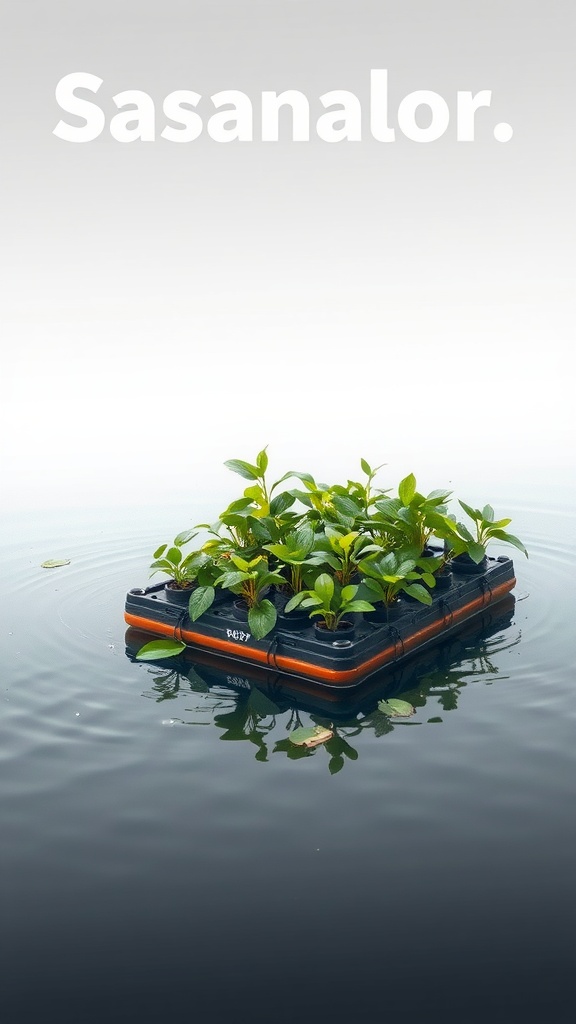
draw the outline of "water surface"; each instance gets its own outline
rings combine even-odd
[[[513,595],[490,624],[473,629],[336,708],[303,692],[192,657],[159,666],[134,662],[122,615],[126,589],[145,583],[152,549],[206,512],[205,506],[57,511],[5,517],[2,559],[7,586],[1,637],[4,669],[0,728],[3,914],[3,1024],[37,1022],[288,1021],[304,1017],[329,1022],[563,1022],[573,1021],[575,715],[569,649],[573,634],[574,518],[571,508],[508,504],[515,530],[530,548],[530,561],[513,551],[518,581]],[[329,723],[337,733],[329,745],[302,753],[287,742],[289,729],[314,722]],[[412,719],[392,722],[377,710],[377,699],[395,690],[417,707]],[[44,571],[42,560],[69,557],[70,566]]]

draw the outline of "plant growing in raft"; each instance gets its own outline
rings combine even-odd
[[[315,548],[315,555],[318,561],[323,561],[332,568],[335,577],[342,586],[348,585],[352,580],[357,572],[360,561],[363,557],[371,552],[377,552],[381,550],[380,545],[370,543],[370,537],[355,530],[347,532],[340,527],[326,524],[324,531],[324,538],[320,537]]]
[[[229,560],[235,568],[226,571],[216,579],[215,584],[230,590],[243,600],[247,609],[247,618],[249,627],[255,639],[261,639],[273,629],[276,623],[277,615],[274,605],[264,594],[270,585],[286,582],[279,572],[271,572],[265,559],[261,555],[249,561],[233,554]]]
[[[181,532],[177,535],[171,545],[163,544],[153,554],[154,561],[149,565],[152,570],[151,577],[158,572],[163,572],[171,578],[168,585],[174,589],[183,590],[192,588],[199,570],[206,560],[202,552],[194,551],[185,556],[181,549],[197,535],[196,530],[192,529]]]
[[[442,516],[436,524],[435,531],[436,535],[445,541],[447,552],[447,559],[451,561],[465,555],[474,563],[478,565],[485,560],[488,543],[493,539],[514,546],[528,558],[528,553],[521,540],[504,529],[512,520],[508,517],[496,521],[494,510],[490,504],[485,505],[482,510],[473,508],[459,499],[459,504],[473,523],[474,534],[464,523],[457,522],[450,516]]]
[[[398,599],[399,595],[403,592],[423,604],[429,605],[433,602],[429,588],[434,588],[436,581],[430,569],[438,567],[443,559],[419,558],[411,551],[393,551],[379,556],[373,554],[360,562],[360,569],[364,577],[363,583],[371,593],[371,600],[380,603],[388,610]],[[433,560],[434,566],[428,565]]]
[[[315,538],[314,531],[310,523],[304,523],[295,530],[287,532],[282,542],[265,544],[264,549],[273,555],[284,568],[279,570],[283,578],[282,589],[287,589],[292,594],[296,594],[305,588],[304,578],[307,571],[319,564],[313,553]]]
[[[287,612],[299,607],[310,609],[310,618],[318,617],[322,619],[325,629],[332,632],[338,630],[346,614],[374,610],[374,606],[365,600],[355,599],[359,588],[354,585],[341,586],[339,582],[326,573],[321,573],[315,581],[313,589],[301,591],[292,598],[285,607]]]
[[[425,496],[417,491],[417,483],[414,474],[409,474],[398,484],[398,498],[383,498],[375,502],[376,513],[365,522],[366,529],[380,536],[386,551],[409,546],[422,553],[434,531],[438,518],[447,511],[446,501],[450,498],[451,492],[443,489],[434,490]]]
[[[461,522],[447,508],[452,493],[444,488],[420,494],[413,472],[401,479],[394,497],[374,487],[375,470],[363,458],[359,461],[366,479],[329,485],[317,482],[310,473],[290,471],[271,484],[267,483],[268,453],[264,447],[252,462],[233,458],[224,464],[248,483],[241,495],[232,501],[214,524],[200,524],[177,535],[171,545],[163,544],[155,551],[150,573],[165,572],[167,593],[173,603],[188,602],[188,616],[194,623],[209,609],[213,601],[232,593],[238,600],[222,614],[244,619],[255,641],[266,637],[277,625],[277,610],[267,588],[276,587],[283,595],[276,599],[284,632],[306,615],[330,635],[344,628],[346,613],[369,612],[373,621],[383,621],[382,611],[398,608],[398,599],[403,593],[424,605],[431,605],[433,586],[460,588],[462,580],[454,582],[452,568],[460,573],[489,572],[485,549],[493,540],[512,545],[528,555],[522,542],[507,530],[510,518],[497,519],[491,505],[477,509],[459,500],[467,522]],[[149,656],[168,657],[182,649],[181,641],[157,640]],[[186,554],[183,550],[203,528],[210,534],[200,549]],[[434,541],[444,542],[444,550],[437,556]],[[299,609],[289,625],[283,616]],[[217,628],[208,616],[205,629]]]
[[[203,550],[216,558],[227,558],[234,553],[240,553],[247,559],[263,553],[263,544],[280,542],[288,531],[296,527],[303,515],[289,511],[296,499],[289,491],[283,491],[273,497],[275,489],[284,481],[296,474],[290,472],[268,487],[266,480],[268,457],[265,448],[258,453],[255,464],[239,459],[227,460],[225,466],[252,482],[244,491],[242,496],[231,502],[215,523],[198,525],[209,530],[211,537],[204,543]]]

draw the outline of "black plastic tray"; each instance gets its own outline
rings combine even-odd
[[[447,589],[434,588],[432,605],[428,606],[402,599],[401,613],[393,622],[383,623],[371,621],[370,616],[354,615],[356,628],[352,639],[338,640],[338,634],[328,634],[327,640],[317,638],[313,625],[305,621],[302,626],[289,628],[280,620],[274,630],[262,640],[254,640],[247,625],[233,615],[233,596],[214,605],[194,623],[189,618],[186,607],[172,599],[164,584],[129,591],[126,598],[125,618],[128,625],[149,634],[180,639],[190,646],[227,659],[262,666],[284,674],[312,680],[317,684],[328,687],[354,687],[376,672],[434,644],[458,629],[489,606],[502,600],[515,585],[513,562],[508,556],[488,559],[486,570],[472,574],[453,573],[453,581]]]

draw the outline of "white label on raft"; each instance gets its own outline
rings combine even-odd
[[[251,638],[251,634],[245,632],[241,630],[233,629],[227,629],[226,632],[228,638],[237,641],[247,642]]]

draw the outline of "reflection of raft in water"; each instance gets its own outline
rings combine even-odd
[[[164,584],[128,592],[124,617],[129,625],[148,634],[179,639],[191,647],[233,661],[260,667],[285,675],[313,681],[318,686],[341,689],[355,687],[373,674],[389,668],[458,631],[473,618],[484,613],[488,607],[499,603],[515,585],[513,564],[510,558],[501,555],[498,559],[489,559],[486,569],[472,575],[455,575],[448,589],[434,589],[432,605],[428,606],[402,600],[399,614],[392,622],[375,622],[368,616],[356,616],[355,631],[351,639],[339,639],[337,634],[328,634],[328,639],[318,639],[311,623],[295,624],[279,618],[275,631],[259,641],[251,636],[246,625],[234,618],[232,599],[213,606],[193,623],[188,616],[186,607],[172,601]]]
[[[491,661],[492,653],[519,641],[514,639],[487,645],[486,641],[510,627],[515,609],[515,597],[508,593],[501,601],[494,602],[480,613],[470,618],[453,634],[401,661],[378,671],[359,687],[327,687],[312,680],[289,675],[249,662],[240,665],[238,661],[198,648],[187,647],[176,657],[145,663],[165,673],[155,678],[158,689],[157,699],[174,696],[180,687],[229,689],[240,694],[249,694],[257,691],[276,704],[276,710],[284,710],[294,706],[330,717],[345,718],[371,708],[377,699],[394,697],[420,686],[422,678],[437,678],[436,686],[446,686],[446,696],[454,697],[454,685],[466,685],[460,679],[457,666],[468,661],[474,666],[472,676],[497,673]],[[135,659],[136,653],[149,639],[149,634],[130,626],[126,632],[126,654],[131,659]]]

